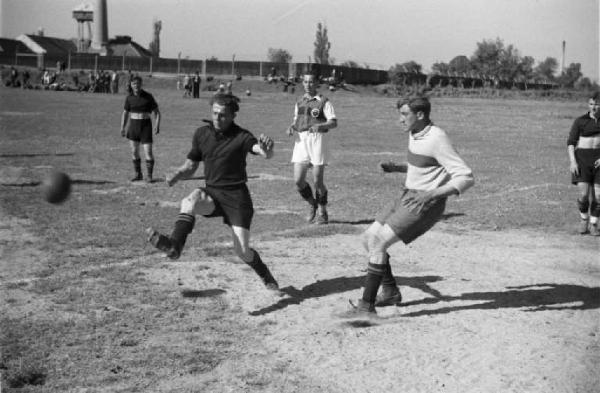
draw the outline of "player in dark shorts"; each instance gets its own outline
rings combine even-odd
[[[598,91],[591,95],[588,101],[589,111],[575,120],[570,131],[567,142],[571,176],[572,183],[577,185],[579,194],[577,202],[580,214],[580,222],[578,228],[580,234],[589,233],[594,236],[600,236],[599,220],[600,210],[600,95]]]
[[[158,134],[160,130],[160,114],[158,105],[153,96],[142,88],[142,77],[136,76],[131,79],[131,93],[126,97],[123,114],[121,120],[121,135],[128,138],[130,142],[133,163],[135,172],[135,176],[131,181],[139,181],[143,180],[141,168],[141,161],[139,149],[141,143],[145,156],[147,172],[147,182],[153,182],[153,172],[155,161],[152,150],[153,138],[153,133]],[[154,127],[151,118],[153,113],[154,117]]]
[[[375,315],[375,306],[386,306],[400,304],[402,298],[391,269],[387,248],[400,241],[408,244],[427,232],[440,218],[444,212],[447,196],[461,194],[474,184],[472,172],[453,147],[449,138],[444,130],[434,125],[430,119],[431,104],[426,97],[417,97],[398,101],[397,106],[402,124],[409,135],[407,164],[397,165],[390,163],[382,164],[382,169],[387,172],[395,171],[406,172],[405,183],[396,197],[376,216],[376,221],[363,233],[363,243],[368,253],[369,260],[363,294],[362,298],[356,303],[351,302],[352,308],[346,312],[344,316]],[[381,285],[381,294],[377,294]]]
[[[178,180],[190,177],[197,169],[200,162],[204,162],[205,187],[198,188],[182,200],[180,212],[177,218],[171,236],[164,235],[152,228],[148,228],[148,241],[172,259],[179,258],[188,235],[193,231],[197,215],[208,217],[222,217],[224,223],[230,227],[235,251],[238,257],[255,271],[268,289],[278,290],[278,284],[256,250],[249,246],[250,228],[254,211],[251,197],[247,187],[246,158],[248,153],[258,155],[268,159],[273,156],[273,139],[261,134],[258,139],[235,123],[234,119],[239,108],[239,99],[231,94],[216,94],[211,98],[212,121],[204,121],[209,123],[197,129],[193,137],[192,146],[185,162],[174,174],[167,176],[166,181],[169,186],[174,185]]]

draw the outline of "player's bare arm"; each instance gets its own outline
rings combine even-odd
[[[126,129],[125,129],[129,116],[129,111],[125,110],[124,110],[122,114],[121,121],[121,136],[124,137],[126,136]]]
[[[186,159],[185,163],[180,167],[173,173],[166,176],[166,182],[169,187],[174,185],[179,180],[188,178],[193,175],[199,166],[199,162],[190,160],[191,159]]]
[[[573,145],[568,145],[568,154],[570,162],[570,172],[578,177],[579,173],[579,167],[576,160],[575,155],[575,146]]]
[[[259,138],[259,142],[253,146],[252,151],[257,154],[269,160],[273,155],[274,142],[272,138],[263,134],[261,134]]]
[[[308,131],[314,133],[325,133],[329,131],[329,130],[337,127],[337,119],[330,119],[323,123],[316,124],[310,127]]]
[[[380,166],[383,171],[384,172],[388,173],[395,172],[406,173],[408,168],[407,164],[405,163],[397,163],[392,161],[388,161],[386,162],[382,162],[381,161]]]
[[[156,109],[152,112],[154,112],[155,121],[154,126],[154,132],[155,134],[159,134],[160,130],[160,126],[161,116],[160,111],[157,109]]]

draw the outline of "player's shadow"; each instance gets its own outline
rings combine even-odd
[[[524,308],[526,312],[553,310],[586,310],[600,308],[600,287],[589,287],[567,284],[553,284],[543,283],[534,285],[507,287],[508,291],[496,292],[476,292],[466,293],[459,296],[444,296],[403,303],[402,306],[413,306],[421,304],[433,304],[443,302],[462,301],[479,302],[475,304],[460,305],[417,311],[403,314],[404,317],[412,317],[438,315],[467,310],[488,310],[504,308]]]
[[[58,156],[56,157],[65,156],[74,156],[74,153],[9,153],[5,154],[0,154],[0,158],[29,157],[37,157]]]
[[[365,280],[365,276],[349,277],[344,276],[331,279],[317,281],[300,289],[290,286],[280,289],[280,291],[290,296],[285,298],[272,305],[249,313],[254,316],[262,315],[283,309],[291,305],[297,305],[308,299],[321,297],[329,295],[358,289],[362,287]],[[442,295],[427,284],[442,280],[442,277],[436,276],[418,276],[416,277],[396,277],[396,280],[399,285],[412,287],[423,291],[437,297]]]
[[[226,291],[222,289],[215,289],[199,290],[185,289],[180,291],[183,298],[194,298],[215,297],[223,294],[227,292]]]
[[[97,185],[112,184],[116,183],[114,181],[102,180],[92,180],[76,179],[72,179],[72,184],[92,185]]]

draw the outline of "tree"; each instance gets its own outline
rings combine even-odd
[[[535,67],[534,72],[535,77],[549,81],[555,81],[555,74],[558,67],[558,63],[556,59],[552,57],[548,57],[543,61],[541,62]]]
[[[504,43],[499,37],[495,41],[487,40],[477,43],[477,47],[471,58],[471,63],[474,69],[480,73],[485,75],[498,76],[500,72],[500,65],[502,54],[504,50]]]
[[[329,52],[331,45],[328,39],[327,28],[319,22],[317,25],[316,39],[314,43],[314,59],[315,63],[329,65]]]
[[[472,69],[470,60],[464,55],[454,57],[449,63],[448,66],[450,72],[461,74],[469,73]]]
[[[581,68],[581,63],[571,63],[563,72],[558,79],[558,82],[561,86],[569,88],[573,88],[576,82],[582,77]]]
[[[447,75],[450,71],[450,67],[448,63],[441,62],[437,62],[433,64],[431,68],[433,73],[436,73],[442,75]]]
[[[268,58],[270,62],[277,63],[290,63],[292,59],[292,55],[286,50],[285,49],[281,49],[269,48],[268,51]]]
[[[162,22],[160,21],[156,21],[156,19],[153,23],[153,40],[149,45],[149,50],[151,53],[153,58],[158,58],[160,53],[160,39],[159,35],[162,28]]]
[[[400,64],[395,64],[388,72],[389,79],[393,84],[398,85],[403,85],[410,82],[414,80],[414,75],[421,74],[422,66],[414,61],[410,61]]]

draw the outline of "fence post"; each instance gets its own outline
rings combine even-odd
[[[96,54],[94,58],[94,73],[97,73],[98,59],[98,55]]]
[[[150,57],[150,65],[149,74],[152,75],[153,63],[153,57]]]
[[[68,54],[68,66],[67,66],[69,73],[71,70],[71,52],[69,49]]]
[[[178,53],[177,64],[177,75],[179,78],[180,74],[180,68],[181,56],[181,52]]]
[[[126,51],[124,51],[122,58],[122,71],[125,71],[125,61]]]
[[[233,54],[232,59],[232,69],[231,67],[232,71],[231,73],[232,75],[232,79],[236,78],[235,77],[235,54]]]

